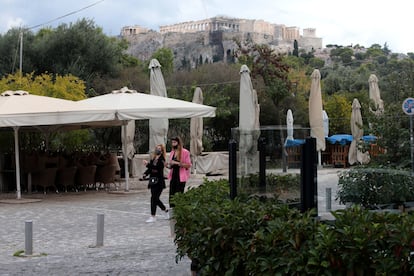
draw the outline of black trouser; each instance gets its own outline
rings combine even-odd
[[[161,195],[163,189],[161,185],[156,185],[155,187],[151,187],[151,215],[155,217],[157,205],[158,206],[163,210],[167,210],[165,206],[160,199],[160,195]]]
[[[175,206],[171,201],[172,196],[177,193],[184,193],[185,187],[186,182],[182,182],[171,180],[170,183],[169,199],[170,207],[172,208]]]

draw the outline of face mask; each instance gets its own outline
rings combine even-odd
[[[172,147],[175,151],[178,147],[177,144],[176,146],[172,146]]]
[[[155,154],[158,155],[162,154],[161,153],[161,150],[157,149],[156,151],[155,149]]]

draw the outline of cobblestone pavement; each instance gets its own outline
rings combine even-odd
[[[23,204],[15,204],[14,194],[0,194],[0,275],[191,275],[190,268],[190,260],[185,258],[176,262],[176,249],[171,233],[170,221],[163,218],[158,209],[156,223],[144,223],[149,216],[150,202],[150,193],[146,188],[146,182],[141,182],[136,179],[131,179],[129,192],[124,192],[122,187],[116,192],[97,191],[40,194],[27,195],[23,194],[21,202],[28,202]],[[17,257],[12,254],[25,249],[25,221],[33,221],[33,256]],[[336,170],[330,170],[323,173],[318,173],[318,180],[322,194],[324,188],[330,185],[336,187],[337,179]],[[97,236],[97,214],[104,214],[104,245],[96,248]],[[196,175],[192,177],[186,186],[196,186],[202,182],[203,176]],[[164,203],[168,203],[168,188],[162,194],[161,199]],[[323,205],[324,194],[318,197],[319,204]],[[332,209],[341,208],[333,202]]]

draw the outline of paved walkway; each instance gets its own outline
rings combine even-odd
[[[108,193],[104,191],[91,191],[75,193],[49,194],[34,194],[30,196],[35,202],[23,204],[12,204],[14,195],[0,194],[0,275],[178,275],[191,275],[190,268],[190,262],[187,258],[175,262],[176,250],[170,231],[170,220],[164,220],[159,214],[157,222],[150,224],[144,222],[149,216],[149,205],[150,193],[146,188],[146,183],[131,178],[130,192]],[[338,169],[324,169],[318,171],[318,209],[324,211],[325,187],[332,187],[332,198],[335,195]],[[25,223],[30,219],[33,224],[33,256],[21,257],[13,257],[14,252],[25,249]],[[97,214],[104,214],[104,245],[96,248]],[[203,180],[204,175],[196,175],[188,182],[188,186],[195,186],[200,184]],[[168,189],[163,192],[161,198],[163,202],[168,203]],[[337,209],[342,207],[333,201],[331,209]],[[29,201],[29,196],[23,193],[23,199]]]

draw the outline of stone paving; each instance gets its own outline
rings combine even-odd
[[[176,262],[176,250],[171,233],[170,221],[165,219],[157,209],[157,221],[153,223],[145,223],[150,211],[150,192],[146,188],[146,182],[131,179],[129,192],[124,192],[122,187],[116,192],[95,191],[59,193],[23,195],[21,202],[28,202],[24,204],[15,204],[14,194],[0,194],[0,275],[178,275],[190,275],[190,260],[185,258]],[[324,214],[325,187],[332,187],[332,197],[335,197],[337,182],[337,169],[318,170],[318,210]],[[13,257],[16,252],[25,249],[25,220],[33,222],[33,256]],[[104,214],[104,245],[96,248],[97,220],[98,214]],[[204,175],[196,175],[191,178],[186,187],[197,186],[202,182]],[[162,202],[168,203],[168,189],[165,189],[161,197]],[[332,209],[343,208],[333,200]],[[227,176],[218,176],[217,178],[227,178]]]

